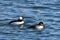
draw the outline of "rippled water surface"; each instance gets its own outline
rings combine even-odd
[[[0,40],[60,40],[60,0],[0,0]],[[16,20],[21,16],[25,17],[24,18],[25,24],[24,25],[24,29],[21,30],[18,25],[9,25],[11,24],[8,25],[9,22],[13,20]],[[40,32],[36,30],[31,29],[27,29],[27,27],[28,27],[35,24],[40,23],[38,22],[43,21],[45,25],[45,29],[41,32]]]

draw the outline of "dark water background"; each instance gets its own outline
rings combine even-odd
[[[0,40],[60,40],[60,0],[0,0]],[[43,21],[45,25],[45,30],[44,28],[43,32],[41,32],[41,33],[35,30],[29,29],[25,28],[27,29],[20,30],[18,26],[14,25],[16,26],[12,25],[8,25],[8,24],[11,20],[15,20],[19,18],[21,16],[25,17],[24,18],[25,24],[28,24],[23,26],[25,27],[29,27],[26,25],[30,25],[28,26],[33,25],[39,23],[41,21]]]

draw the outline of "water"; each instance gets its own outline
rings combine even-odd
[[[60,1],[58,0],[0,0],[0,40],[60,40]],[[35,24],[40,23],[38,22],[43,21],[45,25],[45,29],[41,32],[37,31],[38,30],[28,29],[26,28],[22,30],[18,28],[20,27],[16,25],[8,25],[8,24],[10,21],[18,19],[21,15],[22,17],[23,15],[25,23],[24,27],[28,27]]]

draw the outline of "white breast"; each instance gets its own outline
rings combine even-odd
[[[45,27],[43,26],[36,26],[36,28],[39,30],[41,30]]]
[[[23,24],[24,24],[24,21],[20,22],[14,22],[11,24],[18,24],[16,25]]]

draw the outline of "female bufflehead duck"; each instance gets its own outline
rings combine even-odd
[[[44,26],[43,22],[39,22],[39,24],[28,27],[29,28],[40,30],[41,30],[45,27]]]
[[[14,20],[9,23],[10,24],[15,24],[19,25],[24,24],[24,19],[25,18],[21,17],[17,20]]]

